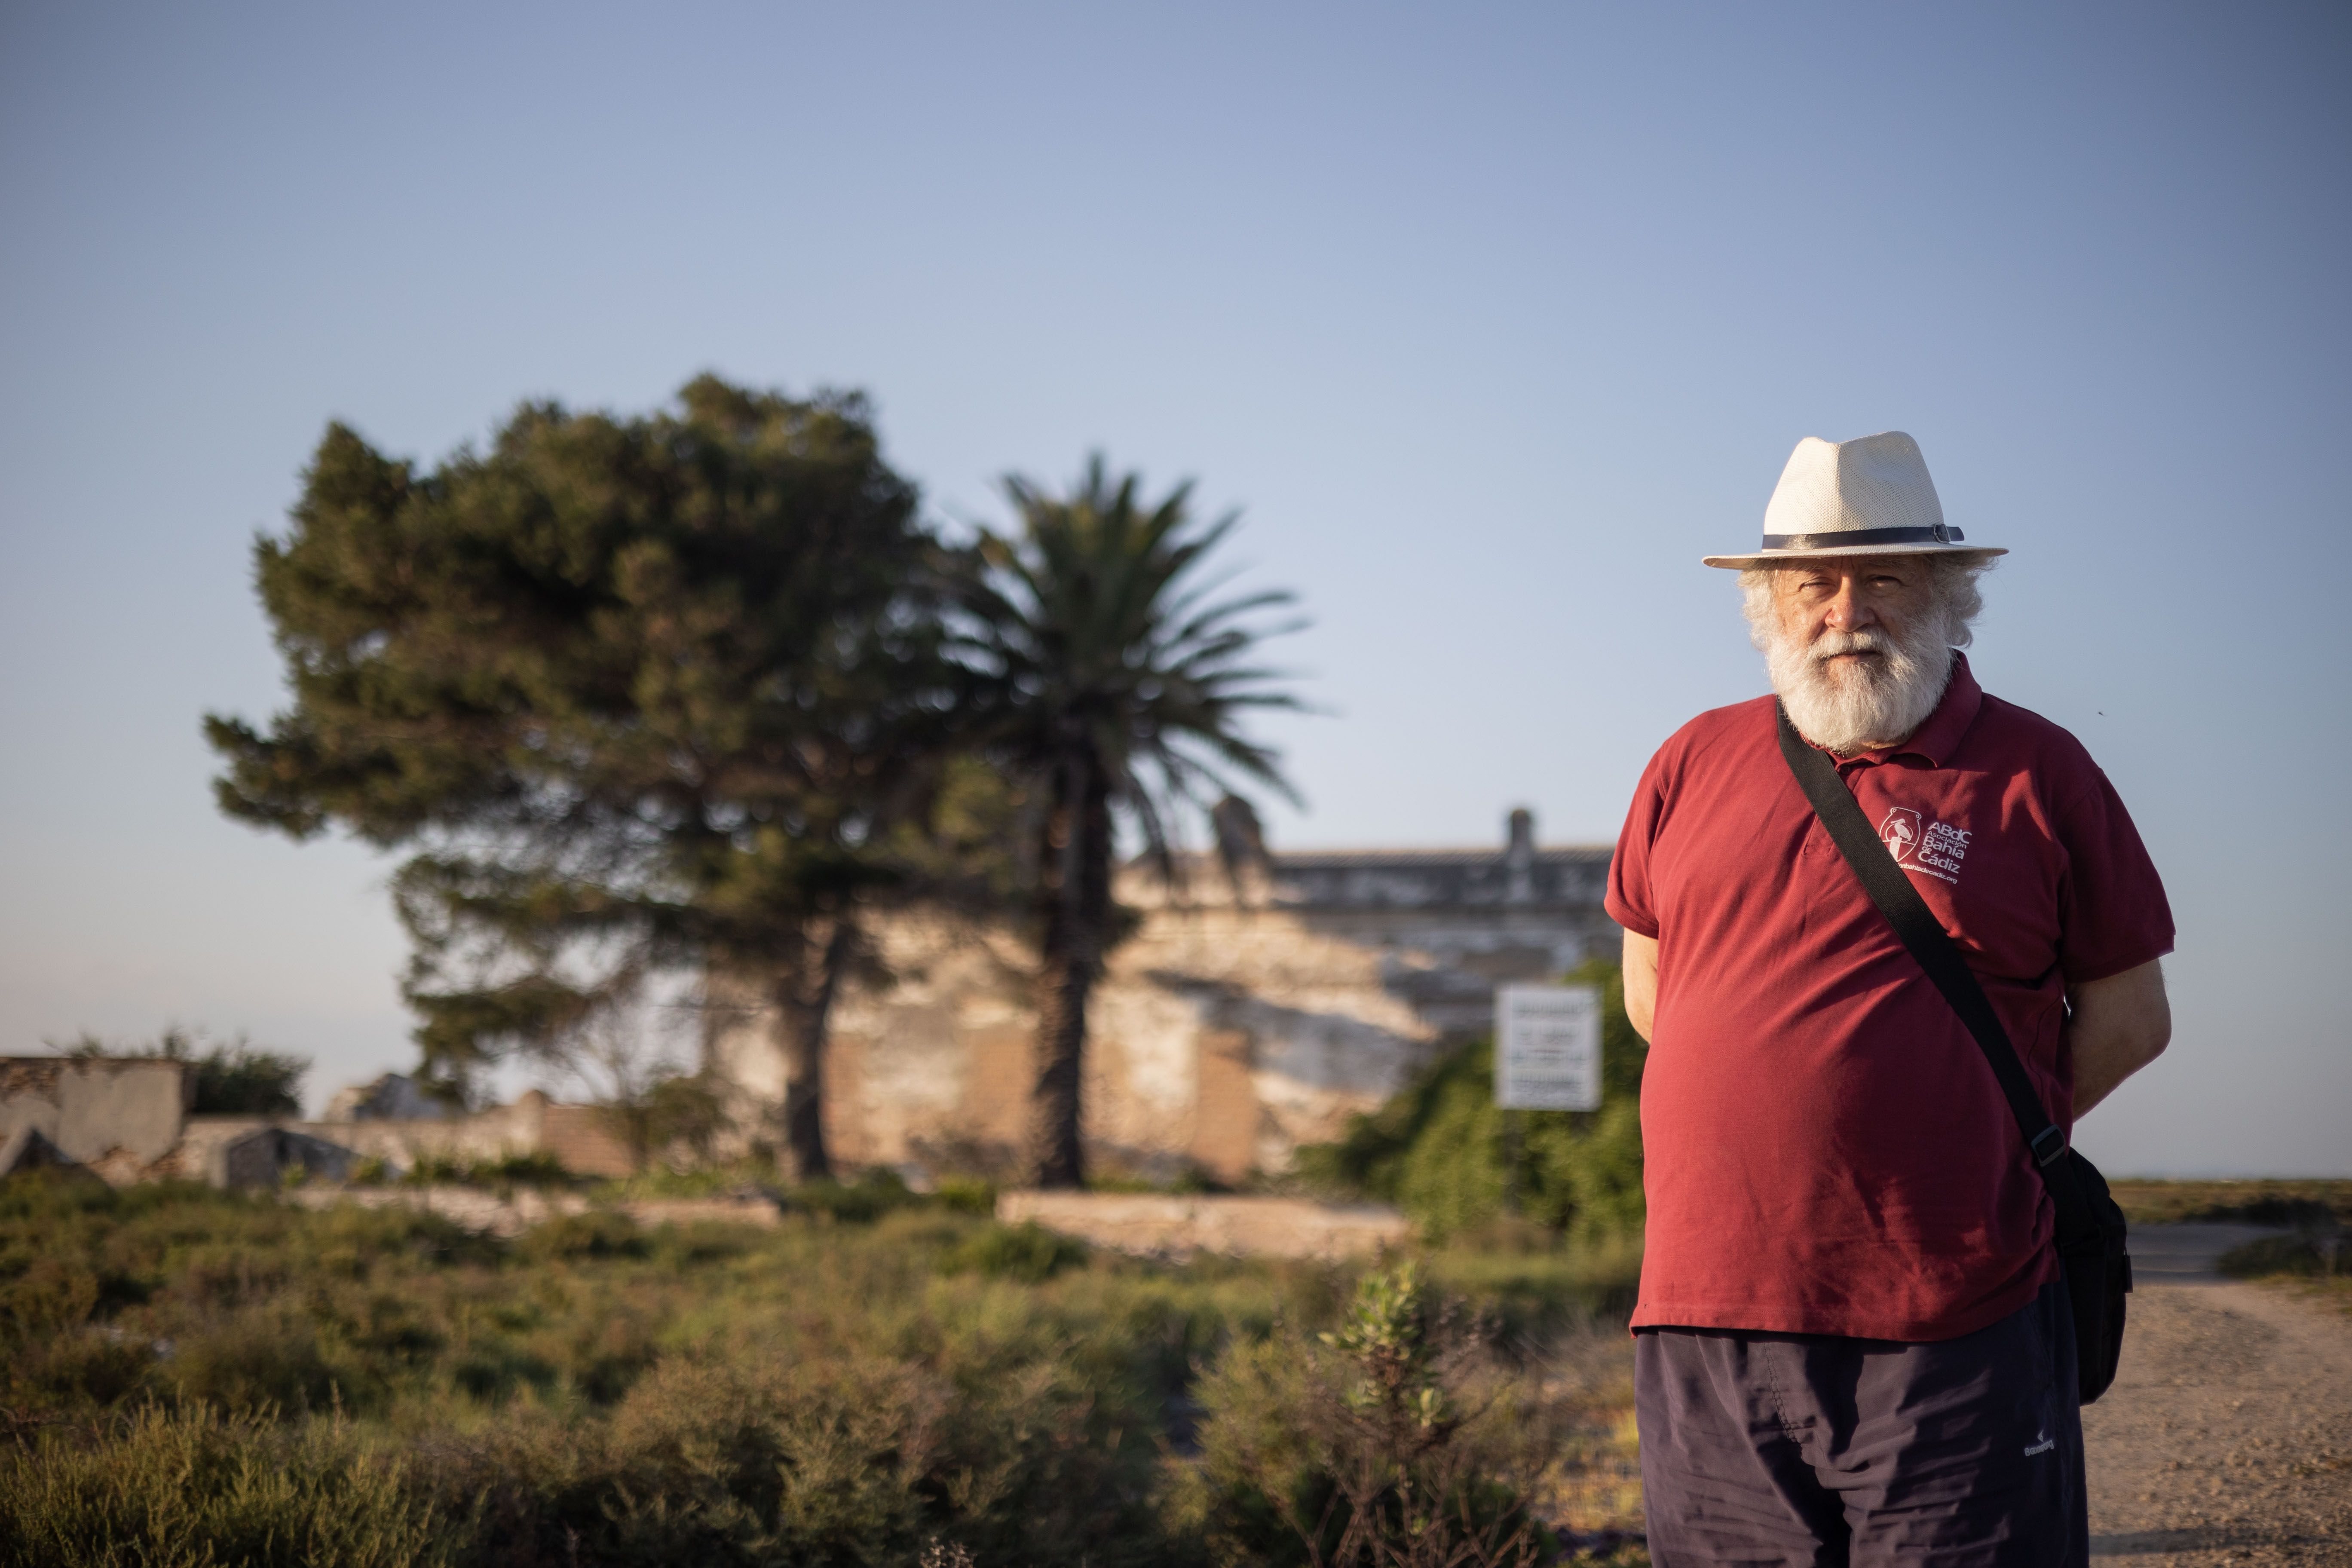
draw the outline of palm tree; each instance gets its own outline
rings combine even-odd
[[[1039,1029],[1027,1173],[1041,1187],[1074,1187],[1082,1184],[1081,1088],[1088,1001],[1115,936],[1111,887],[1116,817],[1133,826],[1147,854],[1172,875],[1171,831],[1179,811],[1245,778],[1295,798],[1270,750],[1243,736],[1237,723],[1246,709],[1297,709],[1296,699],[1265,684],[1279,673],[1250,663],[1259,641],[1297,626],[1250,625],[1245,618],[1294,598],[1277,590],[1211,602],[1226,579],[1197,582],[1198,568],[1239,520],[1232,513],[1202,529],[1192,527],[1189,480],[1152,507],[1139,500],[1139,476],[1109,477],[1098,453],[1068,495],[1055,498],[1017,475],[1003,481],[1023,526],[1017,539],[982,531],[961,597],[971,618],[966,649],[984,676],[980,712],[992,752],[1041,802],[1035,830]]]

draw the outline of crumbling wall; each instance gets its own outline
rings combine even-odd
[[[1144,911],[1139,930],[1112,953],[1091,1003],[1084,1092],[1086,1137],[1095,1161],[1159,1176],[1192,1167],[1225,1180],[1287,1167],[1297,1146],[1338,1137],[1350,1115],[1378,1106],[1448,1043],[1489,1028],[1495,984],[1560,973],[1616,934],[1597,910],[1440,910],[1410,903],[1374,910],[1286,908],[1202,884],[1181,900],[1131,876],[1120,896]],[[845,1163],[1014,1170],[1027,1125],[1035,1025],[1029,955],[1009,930],[912,914],[880,921],[873,934],[889,982],[849,985],[835,1008],[824,1113],[831,1149]],[[738,1144],[772,1132],[782,1092],[782,1066],[763,1008],[743,1001],[714,1009],[708,1065],[733,1085]]]
[[[1376,1107],[1444,1048],[1490,1032],[1497,985],[1553,978],[1597,955],[1614,956],[1622,934],[1601,908],[1611,851],[1603,847],[1538,847],[1531,813],[1511,811],[1505,842],[1489,847],[1269,853],[1248,810],[1230,802],[1217,814],[1218,854],[1191,858],[1172,885],[1138,863],[1121,870],[1116,897],[1140,915],[1139,928],[1112,952],[1091,1003],[1083,1091],[1084,1135],[1096,1163],[1161,1176],[1191,1166],[1224,1179],[1287,1168],[1298,1145],[1337,1138],[1352,1114]],[[904,912],[877,921],[870,932],[888,978],[848,984],[833,1014],[822,1108],[830,1148],[843,1163],[1009,1172],[1019,1169],[1034,1075],[1034,958],[1009,925]],[[731,1149],[777,1142],[785,1072],[772,1011],[741,977],[706,975],[706,1069],[727,1085]]]
[[[357,1157],[344,1145],[285,1127],[264,1126],[248,1130],[210,1150],[203,1175],[214,1185],[232,1189],[275,1188],[293,1172],[332,1182],[348,1178]]]
[[[404,1169],[426,1157],[467,1163],[488,1162],[509,1155],[536,1153],[543,1148],[550,1100],[543,1092],[531,1089],[509,1103],[456,1117],[420,1119],[382,1119],[301,1125],[303,1129],[347,1146],[361,1155],[376,1157]]]
[[[193,1094],[193,1078],[184,1063],[160,1059],[49,1058],[0,1058],[0,1143],[24,1129],[37,1131],[65,1158],[94,1168],[111,1180],[131,1180],[165,1157],[180,1141]]]
[[[364,1121],[440,1121],[462,1114],[450,1105],[427,1093],[415,1079],[404,1074],[387,1072],[366,1083],[347,1086],[333,1096],[321,1116],[324,1122],[343,1123]]]
[[[514,1102],[460,1116],[431,1119],[298,1122],[244,1117],[191,1118],[180,1145],[158,1173],[233,1185],[261,1184],[261,1178],[249,1174],[275,1159],[275,1170],[299,1164],[315,1175],[340,1180],[357,1159],[374,1158],[403,1173],[426,1159],[472,1165],[514,1155],[551,1154],[575,1175],[625,1176],[635,1167],[625,1144],[595,1107],[556,1104],[540,1090],[530,1090]],[[339,1160],[314,1145],[345,1150],[350,1159]],[[299,1143],[260,1138],[264,1132],[283,1134]]]

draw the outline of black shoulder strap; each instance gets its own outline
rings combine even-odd
[[[2066,1152],[2065,1135],[2052,1122],[1998,1016],[1957,947],[1872,827],[1830,758],[1801,738],[1782,707],[1776,703],[1780,746],[1784,759],[1834,843],[1876,907],[1970,1032],[1992,1069],[2036,1163],[2045,1176]],[[2053,1182],[2053,1196],[2064,1209],[2072,1192]]]

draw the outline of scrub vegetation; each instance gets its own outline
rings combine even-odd
[[[51,1048],[72,1059],[159,1059],[184,1063],[190,1071],[190,1113],[206,1115],[291,1116],[300,1113],[299,1085],[310,1064],[305,1058],[258,1049],[244,1037],[224,1043],[175,1025],[167,1026],[153,1043],[108,1042],[87,1031],[70,1043],[49,1042]]]
[[[2227,1251],[2217,1262],[2218,1272],[2231,1278],[2268,1282],[2316,1293],[2352,1314],[2352,1179],[2261,1179],[2234,1181],[2118,1181],[2111,1186],[2134,1225],[2176,1222],[2217,1223],[2283,1227],[2283,1234],[2257,1237]]]
[[[774,1228],[713,1224],[642,1228],[611,1208],[558,1218],[504,1243],[402,1207],[305,1209],[274,1198],[165,1184],[117,1190],[67,1173],[28,1173],[0,1189],[0,1563],[609,1564],[1160,1564],[1553,1561],[1599,1548],[1621,1557],[1630,1497],[1622,1300],[1628,1256],[1523,1228],[1360,1269],[1209,1258],[1181,1265],[1125,1258],[987,1217],[970,1193],[921,1197],[884,1183],[812,1190]]]
[[[2352,1222],[2352,1180],[2310,1179],[2262,1179],[2219,1181],[2171,1181],[2123,1178],[2111,1181],[2111,1193],[2135,1224],[2189,1222],[2286,1226]]]
[[[1339,1194],[1394,1203],[1433,1237],[1466,1235],[1515,1215],[1591,1246],[1606,1246],[1639,1234],[1643,1214],[1638,1092],[1648,1047],[1625,1016],[1619,965],[1595,958],[1562,978],[1600,987],[1602,999],[1602,1105],[1594,1112],[1504,1110],[1495,1105],[1492,1045],[1482,1040],[1466,1045],[1435,1063],[1419,1080],[1375,1111],[1354,1118],[1340,1141],[1299,1151],[1300,1172],[1310,1184]]]
[[[2232,1248],[2220,1258],[2217,1269],[2227,1277],[2285,1285],[2319,1295],[2352,1315],[2352,1230],[2345,1223],[2352,1217],[2352,1182],[2259,1183],[2262,1187],[2285,1190],[2261,1194],[2226,1214],[2226,1217],[2243,1217],[2246,1223],[2292,1226],[2282,1234],[2260,1237]]]

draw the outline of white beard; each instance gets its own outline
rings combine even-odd
[[[1906,740],[1935,710],[1948,682],[1954,658],[1944,615],[1929,614],[1899,639],[1878,628],[1850,632],[1825,631],[1809,646],[1774,627],[1758,627],[1771,682],[1796,729],[1807,741],[1844,756],[1885,748]],[[1834,665],[1825,662],[1836,654],[1874,649],[1880,657]]]

